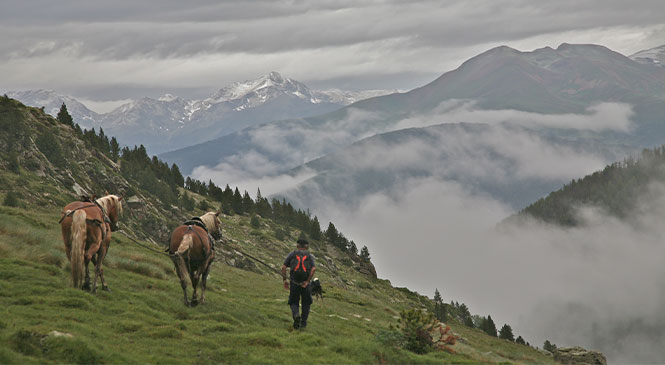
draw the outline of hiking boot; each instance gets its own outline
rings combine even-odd
[[[296,330],[301,328],[301,317],[299,316],[295,316],[293,317],[294,321],[293,324],[293,328],[296,329]]]

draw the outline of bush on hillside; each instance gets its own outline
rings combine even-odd
[[[43,153],[52,164],[58,167],[64,167],[66,163],[60,144],[56,138],[52,133],[44,133],[39,136],[35,142],[40,151]]]
[[[9,191],[5,197],[3,203],[3,205],[11,207],[18,207],[19,205],[19,198],[18,193],[17,193],[13,191]]]
[[[9,153],[8,160],[8,167],[7,165],[8,170],[16,174],[20,174],[20,166],[18,158],[18,154],[14,151],[13,151]]]
[[[457,337],[450,333],[450,328],[437,320],[432,313],[423,311],[419,309],[401,310],[398,327],[404,337],[404,348],[408,350],[419,354],[423,354],[435,349],[453,352],[451,346],[456,343]]]

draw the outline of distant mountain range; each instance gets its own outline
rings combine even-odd
[[[313,90],[302,83],[285,77],[276,72],[272,72],[257,79],[234,83],[221,89],[209,97],[201,100],[190,100],[167,94],[157,99],[145,97],[119,107],[109,113],[97,114],[72,97],[59,94],[52,90],[9,92],[8,96],[19,100],[27,105],[43,107],[49,114],[56,115],[63,102],[67,105],[68,109],[74,120],[85,128],[103,127],[107,134],[116,136],[121,143],[129,146],[142,144],[146,146],[151,153],[158,153],[198,143],[249,127],[276,120],[309,116],[325,113],[365,98],[390,93],[396,91],[370,90],[357,92],[337,90]]]
[[[446,73],[429,84],[409,92],[366,99],[325,115],[273,122],[239,131],[208,142],[163,154],[161,158],[176,163],[188,174],[201,164],[208,167],[197,172],[199,179],[215,172],[251,165],[257,161],[264,166],[270,166],[273,174],[283,173],[323,156],[341,153],[354,143],[372,136],[396,131],[404,128],[463,122],[484,122],[484,118],[499,118],[495,122],[510,123],[516,112],[527,117],[520,125],[548,141],[555,140],[577,146],[588,144],[597,150],[587,152],[598,157],[597,168],[638,148],[661,144],[665,137],[665,69],[640,63],[602,46],[563,44],[556,49],[547,47],[530,52],[522,52],[503,46],[492,49],[466,61],[457,69]],[[577,121],[566,123],[570,116],[589,116],[598,104],[630,105],[632,112],[622,116],[610,110],[588,123],[601,124],[612,118],[630,118],[628,128],[596,128],[592,125],[576,125]],[[541,185],[549,189],[575,176],[564,174]],[[352,182],[364,186],[362,182],[339,169],[327,172],[327,176],[347,175],[347,185]],[[390,180],[375,179],[373,192],[390,187]],[[458,113],[460,101],[471,101],[470,114]],[[516,207],[529,201],[517,196],[507,202]],[[536,122],[541,115],[552,120],[546,127]],[[545,194],[549,190],[534,190],[529,199]],[[356,153],[353,157],[358,164],[366,154]],[[508,192],[493,192],[497,196],[510,196]],[[418,176],[418,166],[413,166],[413,176]],[[525,185],[510,187],[519,192]],[[358,194],[350,194],[348,199],[358,199]],[[267,171],[262,170],[255,173],[257,178]],[[428,146],[431,142],[423,138],[422,144]],[[479,133],[490,126],[477,127]],[[439,145],[444,152],[447,147]],[[359,180],[367,181],[365,176]]]
[[[628,57],[634,60],[641,63],[665,67],[665,45],[657,47],[646,50],[640,51]]]

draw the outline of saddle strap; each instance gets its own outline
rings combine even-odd
[[[92,204],[90,205],[88,205],[69,210],[66,211],[58,222],[59,224],[67,217],[72,215],[78,210],[84,209],[86,208],[98,206],[99,205]]]

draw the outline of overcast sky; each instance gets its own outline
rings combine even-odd
[[[665,2],[644,0],[636,3],[622,0],[571,1],[473,0],[463,1],[419,0],[279,1],[157,0],[149,1],[121,0],[110,2],[82,0],[0,0],[0,92],[48,88],[86,100],[109,101],[147,96],[156,97],[166,93],[192,98],[203,97],[232,82],[255,78],[274,70],[316,88],[367,89],[410,89],[425,84],[480,52],[499,45],[507,45],[520,50],[531,50],[546,46],[557,47],[561,42],[601,44],[627,55],[637,51],[665,44]]]

